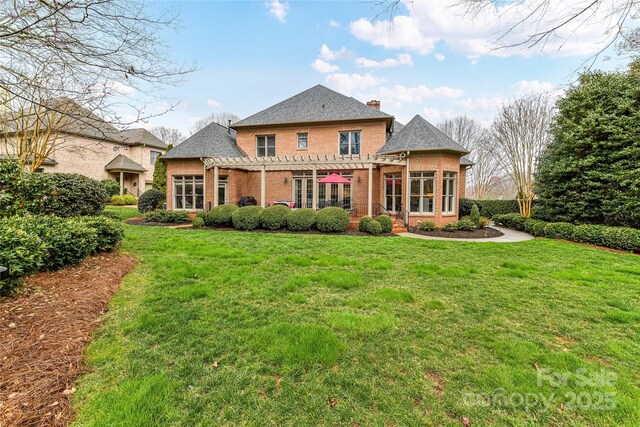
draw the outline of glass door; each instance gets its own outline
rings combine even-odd
[[[400,173],[384,174],[385,186],[385,209],[390,212],[395,213],[401,211],[402,203],[402,174]]]
[[[311,208],[313,203],[313,181],[312,176],[308,176],[306,174],[294,175],[293,180],[293,200],[295,203],[297,208]]]

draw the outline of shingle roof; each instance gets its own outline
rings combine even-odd
[[[321,85],[317,85],[309,89],[231,125],[235,128],[249,126],[312,122],[339,121],[362,119],[386,118],[390,121],[393,117],[350,97],[346,96]]]
[[[454,141],[430,123],[417,114],[414,118],[398,131],[396,131],[393,135],[379,151],[379,153],[389,153],[403,151],[452,151],[467,154],[469,151]]]
[[[475,162],[471,161],[468,157],[464,156],[460,158],[460,165],[463,166],[471,166],[475,165]]]
[[[126,143],[137,144],[143,144],[146,146],[154,148],[163,149],[165,150],[169,147],[164,142],[143,128],[137,129],[132,129],[121,131],[120,134],[123,138]]]
[[[169,159],[192,158],[215,157],[246,157],[246,155],[236,144],[236,132],[216,123],[211,123],[160,157],[164,160]]]
[[[136,162],[130,159],[126,156],[122,154],[119,154],[111,161],[105,166],[105,170],[110,171],[121,171],[140,172],[144,172],[147,170]]]

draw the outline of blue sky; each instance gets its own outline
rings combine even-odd
[[[472,20],[448,5],[446,0],[419,0],[401,5],[394,17],[382,14],[369,2],[325,1],[203,1],[155,2],[154,7],[175,9],[180,15],[182,30],[164,35],[172,46],[170,55],[178,61],[196,64],[198,69],[187,77],[183,85],[165,90],[163,96],[179,104],[174,110],[150,120],[144,127],[160,125],[178,128],[186,135],[194,120],[212,113],[227,111],[245,117],[312,86],[322,84],[361,100],[380,99],[384,110],[404,123],[417,113],[433,122],[459,115],[467,115],[488,123],[500,104],[517,95],[537,91],[550,91],[555,94],[575,77],[574,73],[591,55],[602,47],[602,24],[586,22],[551,41],[545,49],[495,49],[495,36],[505,24],[496,20],[497,13],[489,12]],[[625,65],[624,61],[612,55],[612,60],[596,62],[596,67],[609,69]],[[511,37],[515,40],[530,30],[525,27]],[[164,103],[152,106],[153,112],[164,108]],[[554,0],[562,8],[562,0]]]

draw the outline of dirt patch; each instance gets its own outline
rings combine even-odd
[[[443,395],[445,389],[445,385],[444,381],[437,373],[432,371],[429,371],[424,375],[433,382],[434,387],[434,391],[438,397],[442,396],[442,393]]]
[[[419,229],[415,227],[410,227],[408,231],[413,233],[427,236],[449,238],[490,238],[503,236],[505,234],[495,228],[488,227],[471,231],[466,231],[460,230],[449,232],[441,230],[425,231]]]
[[[66,426],[73,416],[69,401],[73,393],[72,382],[83,370],[83,352],[109,301],[118,288],[123,277],[138,263],[132,256],[115,252],[92,256],[80,265],[55,272],[38,273],[25,281],[26,287],[16,296],[0,298],[0,415],[0,426]]]

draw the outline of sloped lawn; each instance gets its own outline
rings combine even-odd
[[[442,242],[411,239],[202,231],[128,226],[124,249],[141,259],[137,269],[127,277],[87,355],[90,371],[76,385],[77,424],[94,426],[333,425],[460,426],[468,419],[474,426],[596,426],[640,425],[640,258],[543,239],[514,244]]]

